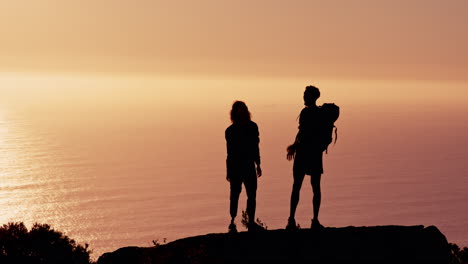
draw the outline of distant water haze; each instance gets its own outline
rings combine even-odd
[[[468,247],[468,212],[466,208],[468,136],[468,84],[461,82],[323,80],[273,79],[222,79],[145,76],[61,76],[2,74],[0,81],[0,224],[12,221],[23,221],[29,226],[35,222],[48,223],[81,243],[90,243],[94,256],[129,245],[152,246],[152,240],[166,238],[170,241],[183,237],[215,232],[226,232],[229,221],[229,186],[225,179],[225,161],[226,155],[224,131],[229,124],[229,111],[233,100],[245,100],[260,128],[260,146],[264,175],[259,181],[257,216],[272,229],[285,227],[289,209],[289,199],[292,182],[292,163],[286,160],[286,146],[293,142],[297,129],[297,118],[303,106],[302,95],[305,85],[316,84],[323,94],[318,103],[334,102],[340,106],[342,113],[337,123],[339,139],[324,158],[323,194],[321,221],[325,226],[372,225],[437,225],[451,242]],[[309,227],[312,214],[312,193],[306,177],[297,214],[297,221],[304,227]],[[245,208],[245,192],[241,195],[240,208]]]

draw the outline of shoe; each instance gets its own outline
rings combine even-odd
[[[317,219],[312,219],[311,228],[312,229],[320,229],[324,228],[324,226],[320,224],[319,220]]]
[[[235,224],[233,223],[231,223],[228,228],[229,231],[227,232],[232,233],[236,233],[238,232]]]
[[[251,232],[265,231],[266,230],[265,228],[261,226],[256,223],[249,223],[248,226],[248,231]]]
[[[288,223],[285,229],[288,230],[296,230],[298,229],[295,219],[290,217],[288,220]]]

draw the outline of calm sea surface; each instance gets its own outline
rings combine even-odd
[[[0,223],[23,221],[29,228],[34,222],[47,223],[83,244],[89,243],[95,258],[104,253],[126,246],[151,246],[153,240],[166,238],[170,241],[189,236],[226,231],[229,220],[228,208],[229,186],[225,179],[225,149],[224,130],[229,124],[228,113],[234,99],[245,100],[260,128],[264,176],[259,180],[257,216],[271,229],[284,228],[288,217],[292,164],[285,159],[285,147],[294,140],[297,129],[297,117],[302,107],[303,81],[264,82],[260,81],[157,81],[145,79],[121,81],[110,78],[96,81],[84,81],[76,77],[65,79],[24,78],[16,76],[1,79],[0,126]],[[468,101],[466,84],[433,84],[432,90],[427,88],[427,83],[401,82],[396,90],[386,82],[351,83],[317,82],[321,88],[324,102],[335,102],[341,106],[342,114],[338,122],[339,138],[324,159],[325,173],[322,179],[323,200],[320,220],[325,225],[334,227],[376,225],[436,225],[450,241],[468,247],[468,212],[467,201],[468,179]],[[304,227],[309,227],[312,211],[312,191],[305,178],[296,220]],[[240,209],[245,208],[245,192],[241,196]]]

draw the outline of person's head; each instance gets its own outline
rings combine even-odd
[[[248,109],[247,105],[244,102],[240,101],[235,101],[232,106],[232,109],[230,113],[230,116],[232,123],[241,123],[246,122],[251,120],[251,114]]]
[[[317,100],[320,96],[320,92],[318,88],[314,86],[307,86],[304,93],[304,104],[307,106],[311,106],[315,105]]]

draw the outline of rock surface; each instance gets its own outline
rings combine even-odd
[[[304,229],[294,231],[276,230],[253,233],[244,232],[236,234],[211,234],[178,240],[161,246],[148,248],[130,247],[122,248],[112,253],[103,254],[98,260],[98,264],[142,263],[176,264],[192,263],[196,264],[227,263],[426,263],[449,263],[450,257],[450,249],[446,238],[436,227],[432,226],[426,228],[422,226],[379,226],[375,227],[360,227],[326,228],[320,230]]]

